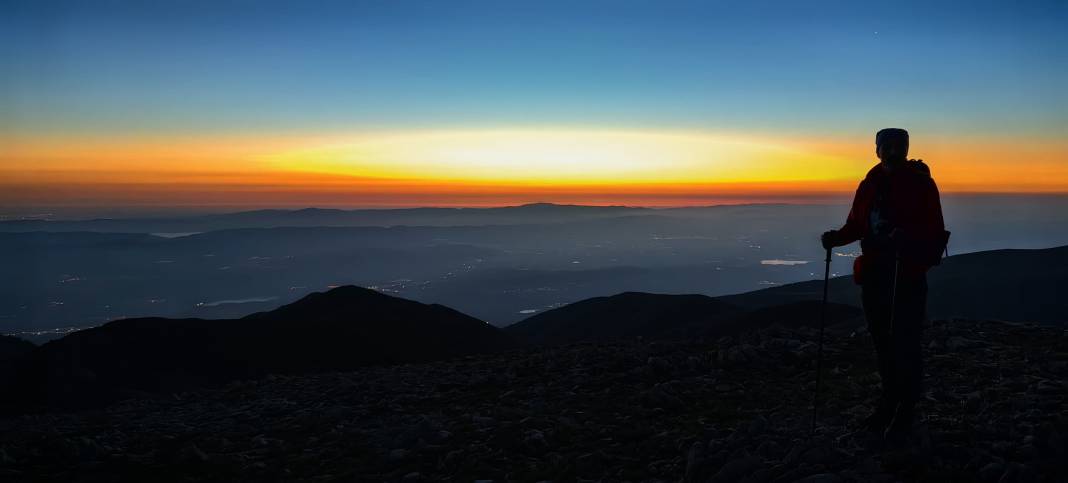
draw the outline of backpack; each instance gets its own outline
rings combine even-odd
[[[944,253],[948,257],[948,241],[952,232],[943,229],[941,234],[933,239],[923,240],[892,240],[888,235],[895,229],[894,222],[895,214],[887,202],[890,185],[889,179],[884,178],[879,180],[868,216],[869,230],[871,240],[862,240],[862,245],[866,241],[869,246],[888,252],[896,253],[898,257],[907,259],[928,266],[940,265]],[[914,170],[919,175],[930,176],[929,168],[921,162],[914,162],[910,161],[908,167]]]

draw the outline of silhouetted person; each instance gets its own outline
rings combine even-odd
[[[859,186],[845,225],[841,229],[825,232],[821,238],[824,248],[839,247],[860,239],[863,254],[854,262],[854,279],[862,288],[862,299],[865,316],[876,351],[883,392],[876,410],[863,422],[867,430],[883,432],[888,442],[900,444],[907,439],[915,414],[915,406],[921,394],[922,364],[921,339],[925,316],[927,290],[926,271],[939,262],[949,234],[945,231],[938,190],[927,166],[920,160],[907,160],[909,137],[904,129],[888,128],[879,131],[876,136],[876,154],[882,162],[870,169]]]

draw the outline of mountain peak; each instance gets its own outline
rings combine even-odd
[[[335,316],[355,310],[372,310],[376,304],[404,303],[419,304],[414,302],[384,294],[375,290],[354,285],[345,285],[332,288],[323,292],[313,292],[292,303],[284,305],[273,310],[251,314],[244,318],[260,319],[280,316],[289,317],[298,316],[319,318],[329,315]]]
[[[373,289],[354,285],[343,285],[334,287],[322,292],[314,292],[305,296],[296,302],[307,301],[314,301],[320,303],[324,301],[339,301],[350,302],[356,300],[381,297],[386,298],[396,298]]]

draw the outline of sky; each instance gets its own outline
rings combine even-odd
[[[874,132],[883,127],[904,127],[912,133],[911,156],[926,160],[943,192],[1068,192],[1068,7],[1068,2],[732,2],[613,1],[609,2],[423,2],[121,1],[70,2],[0,0],[0,215],[76,208],[229,208],[328,206],[481,206],[543,201],[598,204],[679,205],[740,201],[803,201],[847,196],[874,162]]]

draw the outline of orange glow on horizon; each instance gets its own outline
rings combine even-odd
[[[739,134],[677,131],[513,129],[373,132],[346,135],[128,139],[23,138],[3,140],[6,150],[0,154],[0,206],[84,204],[283,206],[485,206],[541,201],[568,203],[673,206],[710,203],[715,200],[766,201],[838,198],[848,195],[875,161],[871,139],[794,139]],[[1068,141],[997,139],[924,139],[914,136],[911,156],[926,159],[943,192],[1030,193],[1068,193]]]

